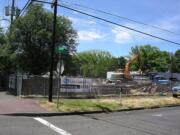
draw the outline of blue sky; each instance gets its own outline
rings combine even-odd
[[[64,0],[58,2],[69,4],[74,7],[85,12],[87,12],[97,16],[102,17],[121,24],[127,26],[152,34],[180,43],[180,1],[178,0],[117,0]],[[112,55],[117,56],[127,56],[129,53],[132,46],[139,45],[150,44],[156,46],[164,51],[173,52],[180,48],[180,46],[165,42],[122,28],[88,17],[66,9],[59,8],[57,14],[67,16],[73,23],[74,28],[78,31],[79,41],[78,49],[77,47],[78,52],[95,49],[101,49],[99,50],[109,51]],[[127,20],[114,17],[75,6],[71,4],[74,3],[90,7],[96,9],[101,10],[138,21],[146,23],[146,24],[158,26],[164,29],[177,33],[178,35],[159,30],[149,26],[144,26]],[[3,17],[4,6],[10,4],[12,0],[0,0],[0,17]],[[22,8],[27,0],[16,0],[16,5]],[[49,5],[44,6],[47,10],[51,10]],[[2,26],[6,26],[5,22],[0,21]]]

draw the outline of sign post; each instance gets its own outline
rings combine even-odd
[[[66,50],[64,46],[60,45],[57,49],[58,50],[56,50],[58,54],[59,52],[59,61],[57,65],[58,79],[58,83],[57,98],[57,110],[59,107],[59,97],[61,90],[61,75],[64,71],[64,66],[62,62],[64,61],[60,60],[63,58],[61,58],[62,54],[64,54]]]

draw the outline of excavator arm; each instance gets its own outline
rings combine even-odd
[[[129,68],[132,63],[138,59],[139,55],[137,55],[139,54],[135,55],[126,63],[124,71],[124,77],[127,79],[131,79]]]

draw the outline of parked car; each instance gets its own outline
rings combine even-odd
[[[153,82],[157,85],[166,85],[170,83],[170,80],[169,80],[162,76],[156,75],[153,80]]]
[[[172,89],[173,98],[174,97],[180,96],[180,83],[178,86],[174,86]]]
[[[179,80],[176,78],[169,78],[172,88],[174,86],[178,86],[180,84],[180,80]]]
[[[168,79],[171,81],[174,82],[178,82],[180,81],[176,78],[172,78],[174,77]]]

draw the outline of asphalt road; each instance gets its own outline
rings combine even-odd
[[[126,112],[120,112],[105,114],[74,115],[72,116],[59,116],[43,117],[39,117],[33,118],[35,117],[17,116],[10,116],[0,115],[0,135],[60,135],[102,135],[180,135],[180,107],[172,107],[166,108],[147,110],[143,110]]]

